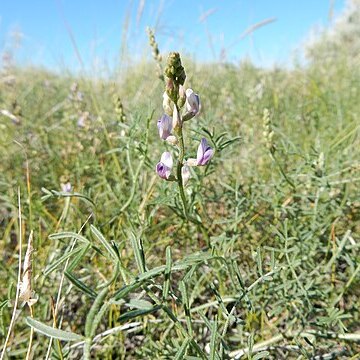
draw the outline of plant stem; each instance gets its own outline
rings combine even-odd
[[[31,327],[28,348],[26,356],[26,360],[27,360],[31,359],[31,355],[32,345],[33,339],[34,329],[35,328]],[[33,310],[32,306],[29,303],[30,315],[32,319],[34,317]]]
[[[177,180],[181,199],[185,218],[188,219],[188,213],[185,194],[184,191],[182,176],[182,170],[184,158],[184,145],[183,132],[182,125],[178,128],[177,134],[179,145],[179,155],[177,163]],[[178,112],[179,114],[179,110],[178,108]],[[181,125],[181,120],[180,123]]]
[[[278,167],[281,174],[284,178],[287,183],[295,190],[296,188],[295,184],[290,180],[284,171],[280,163],[275,155],[275,153],[270,153],[271,158],[273,159],[275,163]]]

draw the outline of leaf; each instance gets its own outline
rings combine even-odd
[[[97,295],[95,291],[88,287],[85,283],[78,279],[71,273],[69,271],[65,271],[65,275],[71,283],[82,291],[86,294],[90,296],[92,298],[96,298]]]
[[[258,353],[253,356],[252,359],[255,360],[266,358],[268,358],[270,354],[268,351],[262,351]]]
[[[260,247],[258,247],[256,253],[256,258],[258,270],[260,276],[263,276],[262,262],[262,258],[261,251]]]
[[[53,271],[60,265],[69,258],[74,255],[75,255],[83,249],[83,247],[79,247],[77,248],[76,248],[71,251],[65,252],[65,254],[55,261],[45,269],[43,274],[46,276],[50,274]]]
[[[0,303],[0,310],[4,307],[9,303],[9,300],[7,299],[3,301]]]
[[[180,360],[184,358],[184,353],[185,355],[186,350],[189,345],[191,341],[191,338],[187,337],[189,338],[186,338],[181,346],[178,350],[174,358],[174,360]]]
[[[148,309],[144,309],[132,310],[125,313],[119,317],[119,321],[124,322],[129,320],[138,316],[141,316],[149,314],[159,310],[163,307],[162,306],[158,305]]]
[[[106,297],[110,288],[107,287],[100,291],[92,305],[90,310],[87,315],[85,325],[85,336],[88,338],[92,338],[100,321],[103,314],[103,311],[105,311],[108,305],[104,303]],[[102,305],[107,305],[104,307]]]
[[[212,324],[211,332],[210,349],[210,355],[209,359],[211,360],[215,360],[216,358],[216,343],[218,332],[218,325],[216,317]]]
[[[139,240],[133,232],[130,237],[131,244],[133,248],[136,263],[138,267],[140,273],[144,273],[146,271],[145,262],[145,258],[142,246],[142,243],[140,237]]]
[[[109,243],[102,234],[95,226],[91,225],[90,226],[91,231],[95,237],[99,240],[106,249],[110,255],[113,259],[118,260],[117,254],[116,253],[112,246]]]
[[[65,341],[79,341],[84,340],[82,336],[77,334],[52,327],[30,317],[26,317],[26,324],[33,328],[38,332],[41,333],[46,336]]]
[[[170,287],[171,269],[172,263],[171,252],[171,248],[169,245],[166,249],[166,260],[165,277],[163,288],[163,299],[165,300],[167,299]]]
[[[118,301],[126,296],[132,291],[136,289],[140,286],[141,286],[141,282],[136,282],[129,285],[124,286],[117,291],[113,297],[115,301]]]
[[[69,238],[72,238],[80,241],[85,243],[89,243],[89,241],[84,237],[76,233],[72,232],[59,232],[61,233],[56,233],[49,235],[49,238],[53,240]]]
[[[130,284],[123,287],[116,292],[114,296],[114,300],[119,300],[124,297],[129,293],[142,285],[142,283],[146,281],[154,278],[159,275],[164,273],[166,270],[166,265],[161,265],[150,270],[138,276],[133,283]],[[193,256],[190,256],[185,260],[177,263],[172,266],[172,272],[184,270],[194,265],[198,265],[209,260],[215,257],[206,254],[202,255],[198,253]]]
[[[125,304],[129,307],[131,307],[133,308],[147,310],[152,308],[153,306],[150,302],[142,299],[131,299],[129,303]]]
[[[88,241],[87,245],[83,246],[83,249],[77,254],[69,265],[68,264],[67,270],[68,272],[72,272],[78,264],[86,254],[91,246],[91,245]]]
[[[59,197],[75,197],[84,200],[88,202],[93,206],[96,207],[96,206],[92,199],[91,199],[85,195],[78,193],[73,193],[61,192],[54,190],[49,190],[45,188],[42,188],[42,191],[47,195],[42,196],[41,200],[44,201],[48,199],[50,197],[56,196]]]

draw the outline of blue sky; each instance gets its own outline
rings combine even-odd
[[[150,55],[145,32],[146,26],[155,27],[161,51],[179,50],[201,61],[219,60],[222,52],[228,61],[237,61],[248,56],[258,65],[268,66],[274,63],[287,64],[291,61],[292,54],[306,38],[311,29],[329,26],[331,8],[335,17],[345,6],[345,0],[202,0],[87,0],[0,0],[0,51],[9,50],[14,52],[18,62],[24,64],[41,65],[58,70],[71,69],[77,72],[81,67],[75,48],[75,44],[87,71],[108,71],[127,61],[141,58]],[[242,33],[255,24],[269,18],[277,18],[273,22],[258,29],[249,36],[240,39]],[[207,21],[201,21],[201,16],[208,12]]]

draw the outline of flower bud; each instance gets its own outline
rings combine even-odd
[[[173,112],[173,104],[170,98],[166,92],[164,92],[163,97],[163,107],[164,111],[167,115],[172,116]]]
[[[178,87],[172,79],[167,79],[166,81],[166,85],[165,90],[170,99],[174,102],[176,102],[178,95]]]
[[[182,182],[184,186],[185,186],[190,178],[190,176],[191,176],[189,167],[186,165],[184,165],[181,170],[182,178]]]
[[[197,166],[197,159],[193,158],[190,158],[184,163],[188,166]]]
[[[176,128],[181,128],[182,125],[180,115],[176,106],[174,106],[173,113],[173,121],[172,125],[174,130],[178,129]]]
[[[176,86],[183,85],[186,78],[186,75],[184,67],[182,66],[181,59],[179,53],[175,52],[171,52],[173,53],[170,53],[167,60],[167,64],[164,70],[164,73],[166,77],[173,80]],[[172,97],[170,94],[168,96]]]
[[[180,85],[179,88],[179,94],[177,104],[179,108],[182,108],[184,105],[186,101],[186,95],[183,85]]]
[[[172,145],[177,145],[178,143],[178,139],[175,137],[177,136],[171,135],[166,138],[166,142],[167,142]]]

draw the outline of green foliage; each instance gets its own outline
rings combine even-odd
[[[360,72],[358,66],[344,65],[338,60],[325,66],[332,71],[325,73],[321,63],[314,61],[305,68],[261,70],[246,62],[239,65],[200,65],[184,60],[188,83],[202,98],[202,111],[197,122],[189,121],[190,137],[197,141],[205,134],[217,152],[210,164],[194,173],[185,191],[195,221],[188,222],[182,214],[175,184],[159,181],[153,169],[166,145],[159,145],[156,122],[160,114],[163,84],[160,79],[142,76],[153,72],[144,70],[139,63],[119,85],[78,79],[56,76],[36,70],[9,69],[16,82],[0,84],[0,109],[10,110],[16,98],[18,123],[0,114],[0,250],[3,261],[0,266],[3,285],[0,290],[0,335],[5,337],[13,309],[18,261],[17,187],[21,190],[24,237],[34,230],[33,289],[38,300],[30,318],[27,307],[21,308],[7,353],[9,358],[21,358],[26,351],[31,327],[35,329],[32,349],[34,358],[46,358],[50,337],[67,342],[53,341],[49,354],[54,358],[144,359],[300,358],[316,358],[321,355],[349,358],[359,352],[359,254],[360,206],[358,192],[360,163],[359,122]],[[274,148],[269,152],[269,136],[263,135],[264,109],[268,109]],[[125,117],[119,118],[114,93],[120,98]],[[65,186],[69,182],[73,188],[69,193]]]

